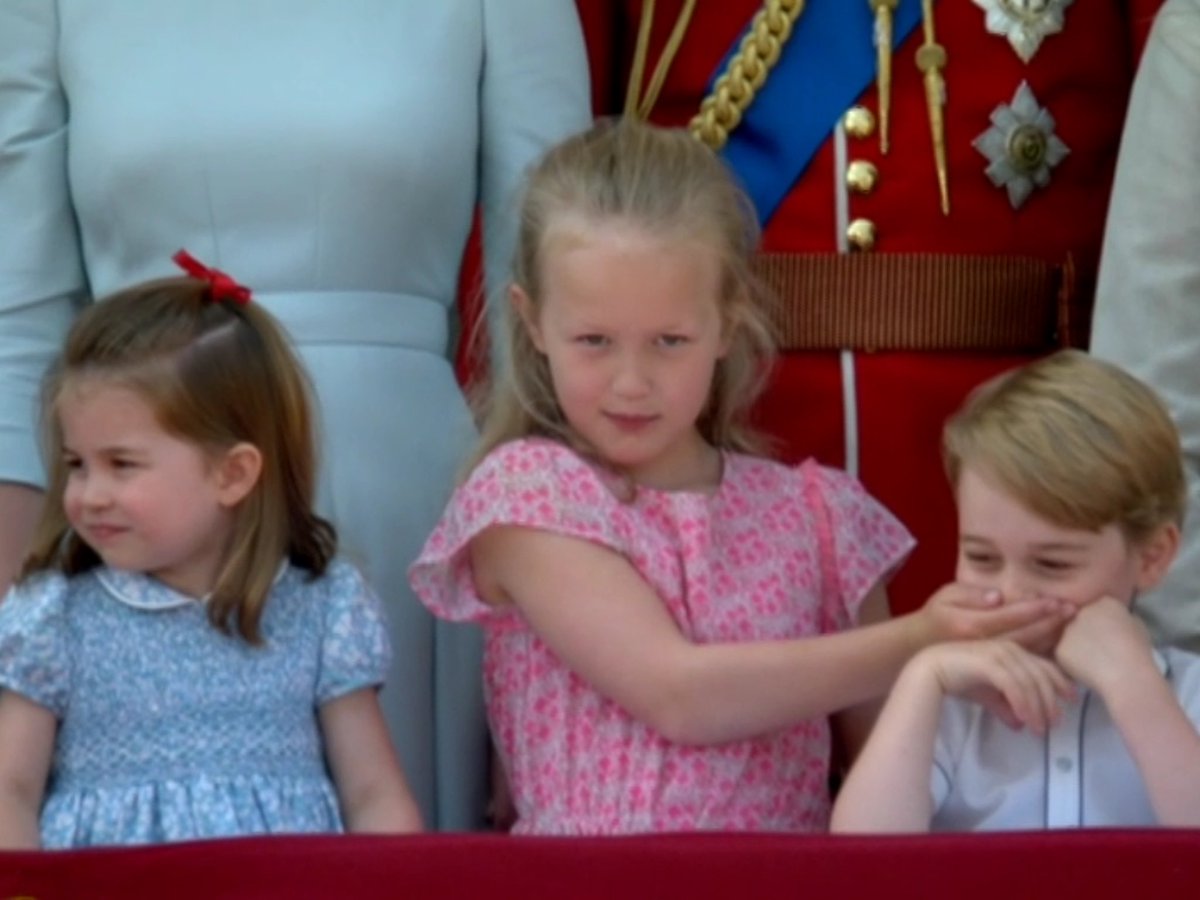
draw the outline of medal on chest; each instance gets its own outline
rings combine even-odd
[[[1050,113],[1040,106],[1028,84],[1022,81],[1011,103],[998,105],[991,115],[992,126],[973,141],[975,148],[988,159],[986,174],[993,184],[1006,189],[1011,207],[1019,209],[1036,187],[1049,185],[1051,169],[1059,164],[1069,152],[1068,146],[1055,134],[1055,122]]]
[[[972,0],[986,12],[985,25],[988,32],[1006,38],[1021,60],[1027,64],[1037,52],[1045,37],[1063,31],[1065,10],[1074,0]]]

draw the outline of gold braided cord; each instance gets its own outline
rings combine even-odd
[[[654,15],[655,0],[644,0],[642,8],[634,56],[627,86],[624,114],[644,120],[648,118],[666,79],[667,74],[685,35],[696,4],[696,0],[685,0],[667,41],[662,51],[643,96],[638,99],[647,59],[650,33]]]
[[[750,28],[723,74],[718,77],[710,94],[703,100],[700,110],[687,126],[693,135],[714,150],[721,149],[766,80],[769,72],[776,63],[796,21],[804,10],[806,0],[764,0],[763,5],[752,21]]]
[[[643,0],[634,55],[628,80],[624,109],[625,116],[635,116],[639,103],[639,93],[644,74],[648,53],[649,38],[654,15],[655,0]]]

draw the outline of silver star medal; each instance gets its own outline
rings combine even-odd
[[[998,105],[990,116],[992,126],[976,138],[972,145],[990,162],[985,171],[994,186],[1006,188],[1010,205],[1018,210],[1036,187],[1043,188],[1050,183],[1050,170],[1061,162],[1070,150],[1054,133],[1055,121],[1048,111],[1038,105],[1036,98],[1026,82],[1021,82],[1011,103]]]
[[[1074,0],[972,0],[975,4],[986,11],[986,29],[990,33],[1006,37],[1016,53],[1024,63],[1028,63],[1037,52],[1043,39],[1048,35],[1060,32],[1064,25],[1064,11]]]

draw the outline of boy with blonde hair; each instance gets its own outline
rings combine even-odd
[[[1179,435],[1164,406],[1149,388],[1123,370],[1077,351],[1063,351],[992,380],[974,392],[944,431],[944,456],[960,515],[957,581],[998,591],[1006,602],[1031,596],[1051,596],[1074,606],[1074,615],[1042,655],[998,639],[933,645],[914,656],[899,676],[869,741],[845,782],[833,812],[833,831],[880,832],[1200,824],[1200,656],[1153,646],[1130,610],[1139,592],[1158,584],[1176,554],[1186,498]]]

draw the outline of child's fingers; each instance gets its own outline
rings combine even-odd
[[[1023,727],[1023,722],[1013,711],[1006,697],[997,691],[990,690],[971,697],[1007,726],[1015,731]]]
[[[919,612],[930,625],[930,635],[934,641],[969,639],[1006,636],[1015,630],[1039,621],[1054,619],[1057,602],[1048,598],[1029,598],[1006,602],[998,590],[953,583],[939,590]]]
[[[993,675],[993,685],[1001,693],[1012,710],[1015,717],[1021,724],[1038,733],[1044,732],[1046,726],[1045,712],[1036,678],[1013,653],[1005,652],[999,660]]]
[[[1071,684],[1058,667],[1049,661],[1031,654],[1015,644],[1005,643],[999,658],[999,671],[995,685],[1005,697],[1017,718],[1036,733],[1044,733],[1057,722],[1061,714],[1061,701],[1072,694]]]
[[[955,583],[943,589],[938,599],[955,606],[966,609],[977,609],[982,610],[991,609],[1001,606],[1003,602],[1002,594],[999,590],[992,588],[984,588],[968,585]]]
[[[1049,729],[1061,719],[1063,701],[1073,697],[1073,688],[1070,681],[1057,665],[1049,660],[1027,654],[1025,662],[1026,670],[1031,676],[1037,691],[1044,728]]]
[[[1063,619],[1057,602],[1046,598],[1035,598],[1019,600],[989,609],[976,612],[975,617],[979,628],[984,636],[1004,636],[1010,638],[1026,629],[1033,635],[1043,635],[1060,627]]]
[[[1057,643],[1065,623],[1064,617],[1053,613],[1049,613],[1032,621],[1002,633],[1000,636],[1036,653],[1047,654]]]

